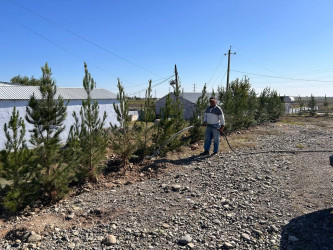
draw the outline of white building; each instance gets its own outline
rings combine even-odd
[[[25,121],[26,129],[26,139],[28,143],[30,137],[30,130],[34,127],[25,120],[26,111],[26,110],[30,97],[34,94],[37,99],[42,98],[38,86],[25,86],[9,84],[0,84],[0,150],[4,149],[6,140],[3,128],[5,123],[8,123],[14,107],[14,105],[19,112],[19,114]],[[61,139],[64,143],[68,136],[69,129],[74,122],[72,115],[73,111],[79,114],[83,100],[87,98],[84,88],[63,88],[57,87],[57,94],[61,96],[65,101],[66,104],[68,100],[67,111],[67,116],[64,123],[65,129],[61,135]],[[113,103],[119,104],[115,94],[105,89],[94,89],[91,94],[92,95],[92,99],[97,101],[99,105],[101,119],[105,110],[107,114],[107,118],[105,123],[105,127],[109,127],[110,123],[117,124],[117,117],[113,107]]]
[[[187,92],[182,92],[180,98],[180,100],[183,104],[183,115],[185,120],[189,120],[193,114],[196,108],[196,103],[198,99],[202,94],[203,93]],[[165,106],[167,95],[166,95],[155,102],[155,111],[156,115],[160,115],[161,108]],[[175,100],[175,98],[174,93],[170,93],[171,100]],[[206,95],[208,99],[208,101],[211,96],[211,93],[207,93]],[[209,105],[209,103],[206,104]]]
[[[139,111],[137,110],[129,110],[128,116],[129,115],[131,119],[131,121],[135,121],[139,120]]]

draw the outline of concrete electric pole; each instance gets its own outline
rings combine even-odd
[[[230,48],[228,52],[228,62],[227,77],[226,90],[230,89],[229,88],[229,81],[230,65],[230,56],[231,54],[235,55],[236,53],[237,52],[231,53],[231,47],[233,46],[230,46]],[[226,56],[227,54],[225,53],[224,55]]]

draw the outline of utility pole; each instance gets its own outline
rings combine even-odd
[[[175,80],[170,81],[170,85],[173,87],[174,91],[175,91],[175,90],[178,86],[178,73],[176,64],[175,63],[174,72],[175,76]]]
[[[195,85],[195,83],[193,84],[194,88],[194,93],[195,91],[196,83]]]
[[[175,86],[178,86],[178,73],[176,63],[175,66],[175,80],[177,85]]]
[[[229,86],[229,81],[230,65],[230,56],[231,54],[235,55],[236,53],[237,52],[231,53],[231,47],[233,46],[230,46],[230,48],[228,52],[228,63],[227,76],[226,89],[228,92]],[[227,54],[225,53],[224,55],[226,56]]]

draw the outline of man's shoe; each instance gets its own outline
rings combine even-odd
[[[218,152],[213,152],[210,156],[218,155]]]
[[[200,156],[204,156],[209,155],[209,151],[204,151],[204,152],[200,154]]]

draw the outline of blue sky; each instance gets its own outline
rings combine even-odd
[[[282,0],[278,1],[256,0],[236,0],[232,1],[214,0],[139,0],[59,0],[55,1],[29,0],[0,0],[1,21],[0,26],[0,81],[9,81],[13,76],[20,75],[41,77],[41,66],[48,62],[58,86],[65,87],[81,87],[84,74],[84,60],[87,64],[90,72],[98,87],[117,92],[117,76],[125,87],[126,94],[143,97],[149,79],[153,79],[153,96],[161,97],[168,93],[170,88],[168,80],[172,75],[176,63],[184,92],[194,92],[200,92],[206,82],[209,90],[226,85],[227,53],[230,46],[236,54],[231,56],[231,65],[230,80],[247,76],[257,93],[267,86],[283,95],[300,96],[333,96],[333,18],[332,14],[333,0]]]

